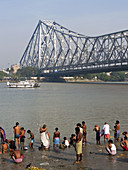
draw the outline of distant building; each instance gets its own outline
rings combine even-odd
[[[14,64],[16,65],[12,65],[11,68],[13,68],[13,73],[17,73],[17,70],[20,69],[20,65],[18,64]]]
[[[4,68],[2,71],[7,74],[9,74],[9,71],[6,71]]]
[[[113,72],[107,72],[106,75],[111,76],[111,73]]]

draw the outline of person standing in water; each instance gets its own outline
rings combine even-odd
[[[100,144],[100,127],[97,125],[95,125],[94,129],[92,130],[96,132],[96,143],[99,144]]]
[[[115,140],[116,141],[114,142],[119,141],[120,133],[120,125],[118,120],[117,120],[114,127],[115,129],[114,136]]]
[[[76,144],[75,148],[76,152],[76,159],[75,163],[79,163],[79,161],[82,161],[82,154],[83,156],[82,151],[82,133],[80,131],[79,127],[77,127],[75,128],[76,134]]]
[[[24,150],[25,146],[24,147],[25,137],[25,131],[24,127],[21,128],[20,137],[21,149],[22,150]]]
[[[21,133],[20,129],[19,122],[16,122],[16,126],[14,127],[14,131],[15,141],[15,145],[17,149],[17,140],[18,142],[18,149],[20,149],[20,131]]]
[[[6,141],[6,137],[5,130],[1,127],[0,126],[1,139],[1,144],[0,155],[2,152],[3,151],[4,153],[3,149],[4,151],[3,147],[4,149],[4,145]]]
[[[47,129],[45,124],[44,123],[43,127],[40,128],[41,142],[41,148],[46,149],[46,150],[49,149],[50,143],[50,136],[48,131],[47,133]]]
[[[59,147],[60,133],[58,130],[58,128],[55,128],[55,131],[53,137],[53,146],[55,149],[55,146]]]
[[[87,128],[84,121],[82,121],[83,134],[83,144],[84,142],[87,143],[87,137],[86,139],[87,134],[86,129]]]
[[[110,127],[107,123],[106,121],[102,129],[104,132],[104,142],[105,144],[107,140],[108,143],[110,132]]]
[[[33,147],[34,139],[34,134],[29,130],[26,132],[31,135],[30,136],[28,139],[30,139],[30,141],[29,146],[32,151]]]

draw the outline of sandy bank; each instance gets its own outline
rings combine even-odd
[[[34,147],[34,151],[32,151],[28,150],[23,152],[24,158],[23,162],[20,164],[14,164],[10,158],[9,153],[2,155],[1,156],[0,165],[0,169],[14,169],[12,170],[21,169],[25,169],[26,165],[30,163],[35,166],[41,168],[48,170],[57,170],[55,169],[64,170],[72,170],[76,169],[84,170],[82,169],[89,170],[110,169],[115,169],[113,170],[119,169],[123,169],[123,170],[127,169],[128,165],[128,152],[122,150],[118,143],[116,144],[117,146],[118,151],[116,156],[110,156],[106,153],[104,144],[98,145],[88,143],[84,146],[83,147],[83,161],[78,164],[74,164],[75,158],[75,151],[73,147],[63,150],[53,150],[51,146],[50,151],[39,151],[38,148],[39,144],[35,143]]]

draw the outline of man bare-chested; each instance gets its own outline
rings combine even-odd
[[[53,147],[57,146],[58,148],[59,146],[60,132],[59,133],[58,128],[55,128],[55,131],[53,137]]]
[[[17,147],[17,140],[18,142],[18,147],[20,150],[20,135],[21,129],[19,125],[19,122],[16,122],[16,126],[14,127],[14,131],[15,143],[16,149]]]

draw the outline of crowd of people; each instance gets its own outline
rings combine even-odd
[[[56,126],[55,131],[53,134],[53,148],[56,149],[63,149],[71,147],[69,146],[74,146],[76,153],[76,159],[75,163],[79,163],[82,159],[83,155],[82,151],[83,145],[87,143],[87,129],[86,125],[84,121],[81,122],[83,123],[77,123],[76,126],[75,130],[75,134],[71,134],[71,136],[69,140],[68,141],[67,137],[63,137],[63,140],[60,144],[60,133],[57,127]],[[11,152],[10,156],[14,161],[15,163],[19,163],[23,161],[23,156],[21,153],[21,149],[22,151],[27,149],[25,146],[25,134],[26,130],[22,127],[19,126],[19,122],[16,122],[16,125],[13,127],[14,131],[14,140],[8,139],[6,138],[6,134],[4,129],[0,126],[1,140],[1,147],[0,154],[5,153],[7,153],[9,149]],[[111,155],[116,155],[117,151],[116,146],[114,143],[120,140],[120,122],[117,120],[114,126],[114,142],[110,137],[110,128],[109,123],[105,122],[101,130],[98,125],[95,125],[93,131],[97,132],[96,133],[96,144],[100,145],[100,140],[103,135],[104,137],[104,141],[108,146],[105,148],[107,152]],[[40,135],[41,145],[38,150],[49,150],[50,146],[50,136],[45,123],[40,129]],[[123,149],[128,151],[128,134],[125,130],[122,134],[124,135],[124,138],[121,138],[120,145]],[[29,146],[31,150],[33,150],[34,138],[34,134],[30,131],[32,130],[27,130],[27,134],[31,136],[27,139],[31,139],[30,140]]]
[[[7,153],[9,149],[11,153],[10,154],[11,158],[13,159],[15,163],[19,163],[22,162],[23,158],[23,155],[21,154],[21,150],[25,150],[25,144],[24,146],[25,138],[25,132],[26,132],[24,128],[19,126],[19,122],[16,122],[16,125],[13,127],[14,131],[14,139],[7,139],[6,136],[5,130],[1,127],[0,126],[1,140],[1,145],[0,154],[5,153]],[[32,132],[29,130],[28,129],[27,133],[30,134],[30,138],[27,139],[31,139],[29,145],[30,149],[33,149],[34,136]]]

